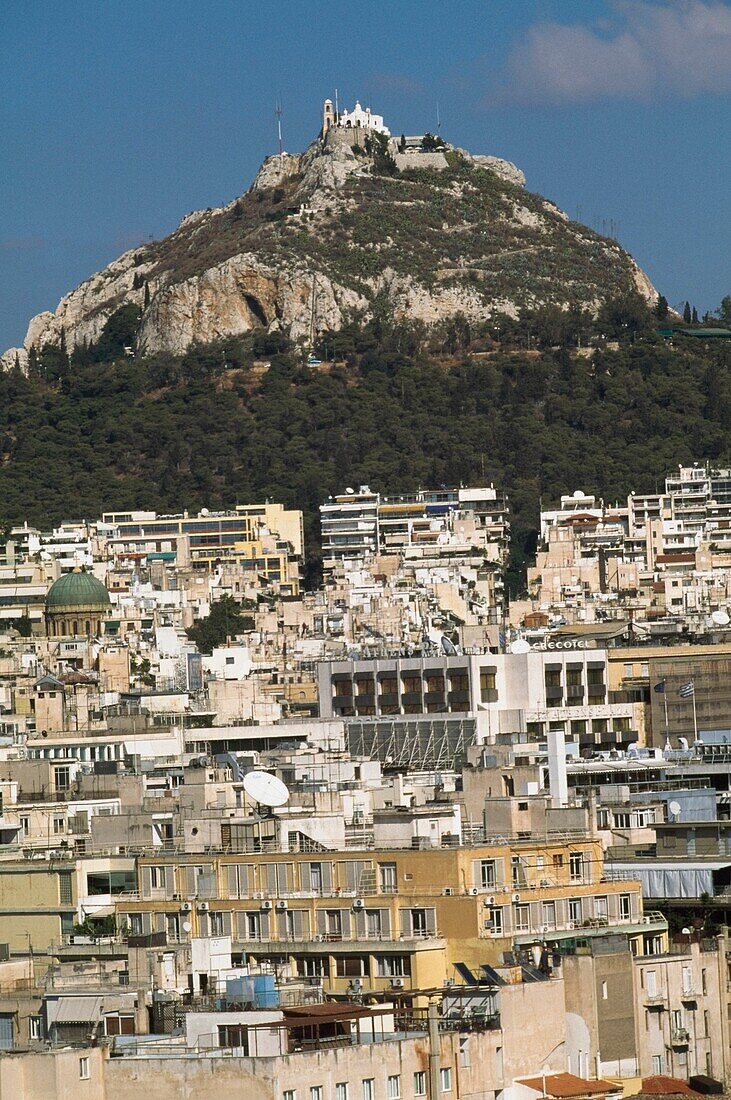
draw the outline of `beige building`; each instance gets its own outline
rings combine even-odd
[[[228,855],[142,857],[138,863],[138,894],[117,900],[118,927],[136,936],[164,931],[169,941],[185,940],[188,935],[231,937],[234,958],[276,966],[282,973],[321,980],[327,991],[344,993],[356,987],[378,991],[438,988],[455,977],[455,965],[463,964],[479,973],[482,964],[501,965],[517,951],[524,959],[538,963],[546,943],[556,951],[616,932],[624,936],[635,954],[654,953],[665,949],[667,922],[658,914],[645,914],[638,883],[603,881],[601,842],[588,840],[572,844],[565,841],[438,849],[266,854],[246,851]]]

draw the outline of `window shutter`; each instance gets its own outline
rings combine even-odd
[[[406,909],[399,910],[400,918],[400,930],[403,938],[411,934],[411,915],[410,910]]]
[[[300,877],[300,890],[305,893],[312,891],[311,878],[311,874],[310,863],[306,862],[301,862],[299,865]]]
[[[142,898],[150,898],[152,890],[151,885],[151,868],[148,866],[142,866]]]
[[[317,919],[317,933],[320,935],[324,935],[327,930],[327,924],[326,911],[323,909],[318,909],[316,917]]]
[[[322,863],[322,873],[323,893],[332,893],[333,885],[332,866],[332,862]]]
[[[175,890],[175,882],[174,867],[171,865],[165,865],[165,890],[166,898],[171,898]]]
[[[196,882],[195,867],[189,864],[186,868],[186,879],[187,893],[189,898],[194,898],[196,891]]]
[[[381,921],[381,933],[384,938],[390,938],[391,932],[391,917],[390,910],[385,908],[380,909]]]
[[[228,897],[235,899],[240,897],[238,881],[238,866],[229,864],[227,868],[228,890]]]

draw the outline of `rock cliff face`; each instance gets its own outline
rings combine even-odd
[[[497,157],[471,154],[448,146],[431,153],[377,149],[358,131],[336,130],[314,142],[304,153],[272,156],[264,162],[248,192],[225,207],[190,213],[169,237],[129,251],[64,297],[55,312],[43,312],[30,321],[23,349],[11,349],[0,358],[5,367],[26,362],[30,348],[65,341],[68,348],[98,340],[108,319],[123,305],[134,303],[143,311],[136,350],[182,352],[188,347],[263,328],[282,331],[307,345],[313,332],[336,330],[356,314],[368,315],[376,299],[398,316],[435,324],[461,312],[472,322],[547,302],[596,308],[606,296],[635,288],[650,302],[657,297],[654,287],[628,254],[615,243],[571,221],[551,203],[524,190],[524,175],[513,165]]]

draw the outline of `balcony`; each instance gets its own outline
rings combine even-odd
[[[671,1032],[670,1045],[674,1048],[683,1048],[689,1046],[690,1042],[690,1033],[686,1028],[680,1027],[672,1027]]]

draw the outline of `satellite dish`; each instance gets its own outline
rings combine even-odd
[[[584,493],[582,490],[578,489],[574,491],[573,496],[574,499],[580,499],[584,497]]]
[[[186,920],[183,924],[182,927],[184,932],[188,933],[192,930],[192,926],[191,922]]]
[[[288,787],[279,779],[270,773],[261,771],[251,771],[244,776],[243,785],[246,792],[252,800],[261,805],[272,807],[279,807],[285,805],[290,797]]]
[[[530,651],[531,647],[528,641],[523,638],[518,638],[510,644],[510,654],[523,654]]]
[[[668,811],[673,817],[677,817],[681,812],[682,808],[680,803],[674,800],[668,803]]]
[[[346,494],[350,495],[354,495],[356,493],[355,492],[354,488],[350,487],[346,487],[346,491],[345,489]]]
[[[717,610],[712,613],[711,616],[713,623],[719,626],[727,626],[731,621],[731,619],[726,611],[722,610]]]
[[[441,638],[441,647],[444,655],[449,656],[454,656],[458,655],[458,651],[450,639],[443,635]]]

